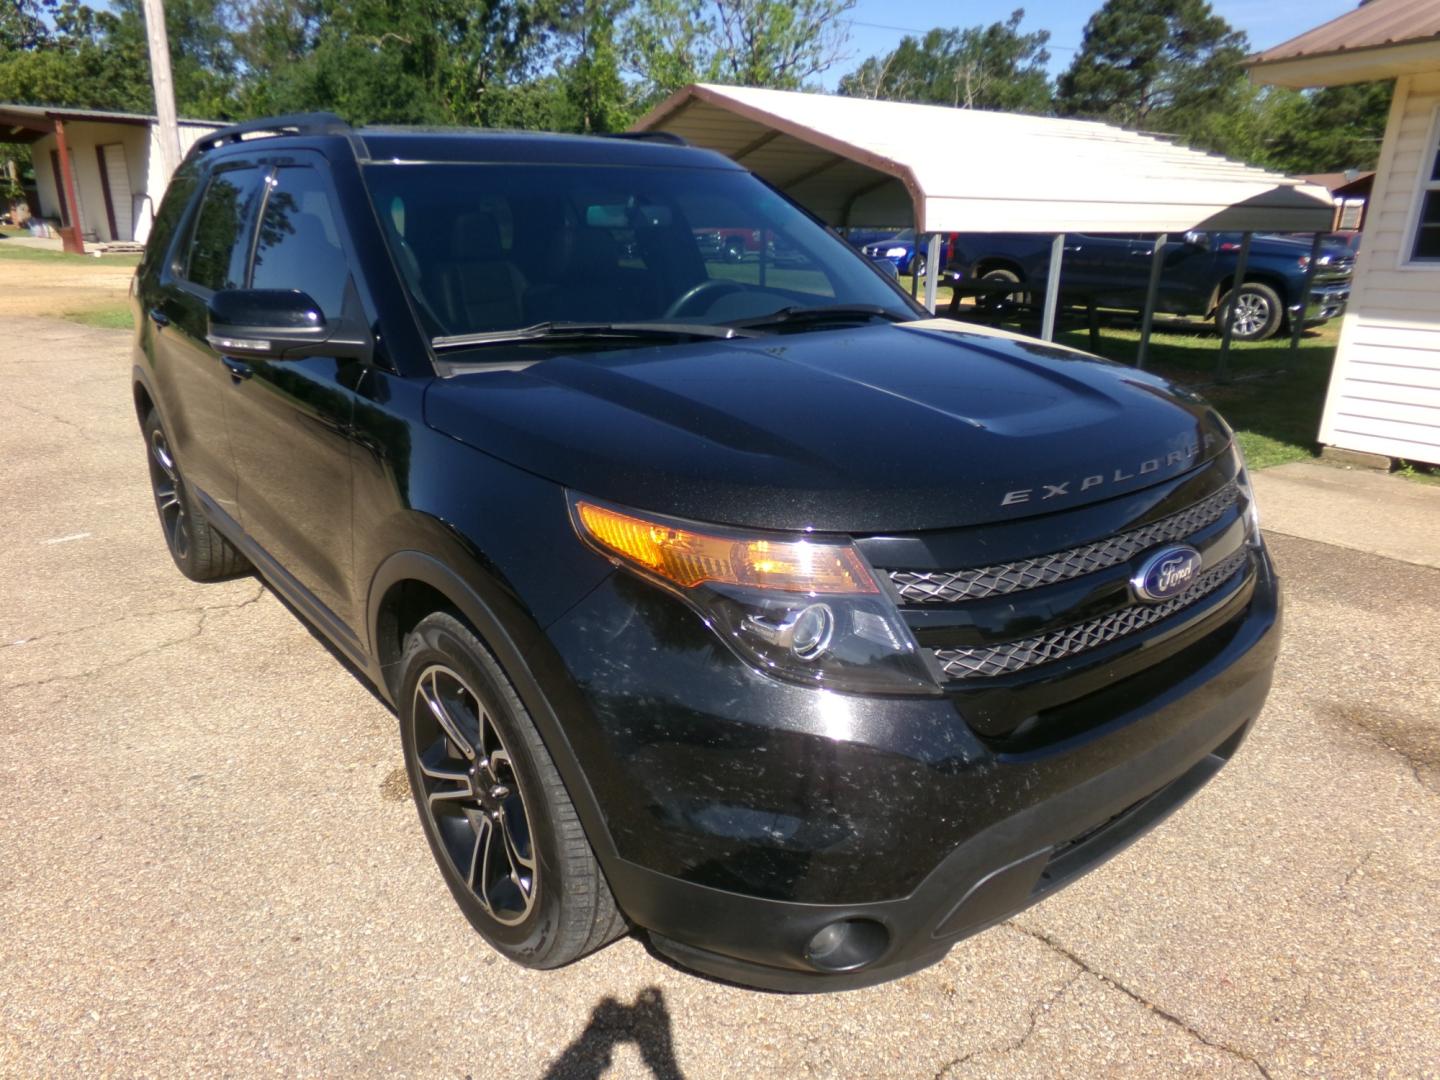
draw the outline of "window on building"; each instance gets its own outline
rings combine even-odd
[[[1428,175],[1422,177],[1421,199],[1410,256],[1412,262],[1440,262],[1440,145],[1432,143]]]

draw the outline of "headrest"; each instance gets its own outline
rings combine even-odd
[[[451,257],[458,261],[497,261],[504,258],[499,227],[494,215],[483,211],[472,211],[458,215],[455,219],[451,239]]]

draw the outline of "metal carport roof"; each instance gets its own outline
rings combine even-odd
[[[1334,202],[1324,188],[1103,123],[783,91],[697,84],[678,91],[637,122],[634,129],[664,131],[730,156],[836,226],[883,226],[913,223],[918,231],[1123,232],[1181,233],[1190,230],[1322,231],[1331,228]]]

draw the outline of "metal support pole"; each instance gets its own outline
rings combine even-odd
[[[1064,232],[1056,235],[1052,241],[1042,319],[1041,338],[1048,341],[1053,340],[1058,306],[1060,277],[1066,237]]]
[[[931,233],[928,240],[926,263],[925,288],[925,307],[933,315],[936,309],[937,289],[941,243],[940,233]]]
[[[1247,231],[1242,234],[1242,241],[1230,292],[1226,300],[1222,320],[1223,327],[1221,344],[1217,360],[1216,376],[1217,382],[1229,382],[1228,359],[1239,292],[1243,284],[1253,232]]]
[[[158,142],[166,185],[180,162],[178,127],[163,0],[144,0],[144,19],[148,43],[152,84],[156,106]]]
[[[1314,236],[1301,292],[1299,315],[1291,318],[1291,339],[1290,350],[1293,358],[1297,355],[1305,326],[1305,320],[1308,310],[1313,282],[1322,252],[1323,242],[1323,234],[1317,231]]]
[[[1146,363],[1164,258],[1164,248],[1168,240],[1168,234],[1162,233],[1155,239],[1140,330],[1140,338],[1136,360],[1137,369],[1144,369]]]

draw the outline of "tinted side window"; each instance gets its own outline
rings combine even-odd
[[[217,172],[208,185],[192,229],[189,255],[184,276],[194,284],[213,290],[236,288],[242,283],[245,251],[241,241],[250,205],[260,174],[258,166]]]
[[[196,188],[198,181],[198,168],[188,161],[179,168],[167,187],[154,218],[147,244],[142,273],[147,274],[170,246],[174,232]]]
[[[329,319],[341,314],[348,269],[332,203],[323,175],[309,167],[281,167],[267,185],[269,189],[262,213],[250,287],[258,289],[296,289],[307,293]]]

